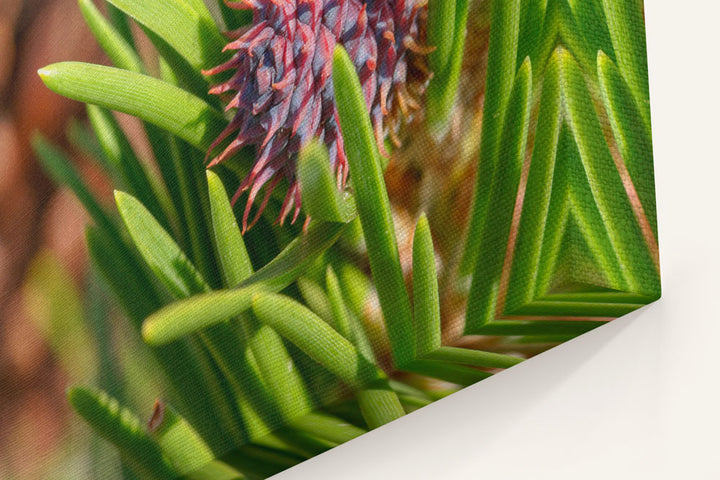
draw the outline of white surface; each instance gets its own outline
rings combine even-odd
[[[720,479],[720,360],[720,249],[718,219],[720,180],[720,73],[718,51],[720,44],[720,6],[714,1],[646,0],[646,12],[662,270],[664,294],[659,302],[548,352],[525,363],[276,476],[277,480],[372,479],[662,479]]]

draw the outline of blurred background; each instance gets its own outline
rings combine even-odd
[[[64,395],[65,387],[76,377],[89,374],[87,365],[66,364],[49,350],[53,339],[65,338],[53,329],[52,316],[72,314],[72,310],[85,308],[73,294],[53,299],[49,290],[53,279],[69,283],[78,292],[86,280],[86,259],[83,236],[84,212],[75,198],[66,191],[56,190],[40,169],[29,144],[34,131],[39,131],[55,144],[68,148],[68,120],[82,117],[85,111],[80,103],[69,101],[45,89],[35,71],[43,65],[63,60],[105,61],[85,25],[74,0],[0,0],[0,425],[0,479],[45,478],[58,466],[83,460],[66,449],[68,445],[83,446],[74,442],[63,442],[64,438],[83,426],[73,419]],[[96,189],[106,188],[97,174],[76,155],[78,166]],[[69,340],[74,336],[70,328],[66,333]]]

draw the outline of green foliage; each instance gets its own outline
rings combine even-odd
[[[435,254],[429,225],[426,217],[422,214],[416,226],[413,247],[413,292],[416,341],[418,355],[423,355],[438,349],[441,345],[441,321],[440,302],[437,275],[435,265]]]
[[[175,135],[204,152],[222,129],[225,122],[221,113],[214,109],[203,100],[184,90],[159,79],[122,69],[76,62],[63,62],[44,67],[38,71],[41,78],[50,89],[69,98],[135,116]]]
[[[660,293],[650,135],[647,111],[647,75],[640,3],[633,0],[620,2],[548,0],[523,2],[522,8],[509,2],[494,2],[492,25],[502,25],[491,34],[480,160],[472,213],[464,250],[463,271],[473,273],[466,317],[466,332],[478,334],[539,334],[543,331],[569,334],[592,328],[592,320],[620,316],[656,299]],[[496,256],[477,260],[486,251],[505,252]],[[554,322],[553,318],[575,317],[580,322]],[[623,69],[616,67],[613,57],[626,63]],[[532,79],[521,80],[525,71],[532,72]],[[527,123],[534,109],[539,109],[534,121]],[[533,316],[546,317],[540,322],[532,320]],[[612,134],[602,127],[609,122]]]
[[[352,196],[338,191],[337,182],[333,177],[330,166],[330,162],[326,147],[318,141],[311,141],[301,152],[298,161],[298,175],[302,191],[302,202],[305,213],[312,218],[325,221],[346,223],[352,220],[357,214],[355,210],[354,200]]]
[[[212,226],[213,239],[224,284],[229,287],[237,286],[253,272],[252,265],[249,257],[225,189],[219,177],[211,171],[207,171],[207,176]]]
[[[156,442],[161,451],[179,474],[190,473],[213,461],[215,456],[192,426],[170,406],[158,401],[149,424],[150,435]]]
[[[411,360],[415,354],[414,337],[412,333],[412,313],[402,274],[389,199],[384,183],[378,152],[360,84],[351,61],[344,49],[338,46],[335,50],[333,64],[333,78],[337,107],[344,138],[349,167],[352,174],[358,212],[361,221],[366,242],[373,246],[367,251],[381,305],[385,315],[394,320],[386,325],[393,350],[394,361],[399,365]]]
[[[47,174],[58,184],[67,186],[80,201],[95,223],[109,233],[117,234],[117,229],[115,224],[86,185],[68,157],[62,152],[50,144],[40,135],[36,135],[33,139],[33,147],[38,158]]]
[[[70,274],[50,252],[44,251],[34,259],[28,270],[24,284],[23,298],[29,316],[37,330],[55,352],[63,367],[73,381],[83,381],[90,380],[96,374],[97,366],[92,364],[98,356],[98,345],[92,335],[91,327],[87,322],[79,290],[74,284]]]
[[[115,28],[109,20],[104,17],[91,0],[79,0],[79,6],[82,14],[86,22],[99,44],[114,64],[120,68],[130,71],[140,73],[144,72],[144,67],[141,59],[127,39],[119,32]]]
[[[221,51],[225,43],[207,8],[201,0],[157,0],[150,2],[142,2],[130,0],[110,0],[112,4],[137,22],[151,31],[160,38],[184,60],[197,71],[204,68],[209,68],[219,63]]]
[[[169,222],[161,205],[161,193],[154,187],[146,170],[135,153],[124,133],[111,112],[93,105],[87,105],[88,118],[106,159],[109,173],[119,187],[125,188],[132,194],[136,196],[164,226],[168,226]]]
[[[497,168],[502,122],[507,117],[504,113],[514,83],[519,29],[520,9],[520,0],[492,0],[492,13],[489,51],[482,126],[480,155],[475,194],[462,265],[463,272],[469,273],[477,262],[477,258],[480,252],[479,243],[482,237],[481,230],[490,209],[488,203],[489,199],[487,194],[493,186],[493,174]]]
[[[442,133],[446,130],[450,115],[455,102],[459,83],[466,37],[466,26],[468,18],[469,0],[429,0],[428,17],[428,44],[436,49],[428,57],[430,67],[434,75],[428,87],[426,111],[428,125],[435,134]]]
[[[209,289],[199,273],[167,232],[163,230],[147,209],[135,198],[123,192],[115,191],[115,197],[118,210],[137,248],[154,274],[175,298],[183,298]]]
[[[142,426],[138,418],[130,411],[120,406],[115,399],[102,392],[85,388],[75,387],[68,391],[68,399],[73,407],[93,428],[100,435],[115,445],[118,449],[122,457],[141,478],[156,479],[174,479],[178,474],[164,457],[158,444],[153,440]]]
[[[328,223],[321,223],[310,227],[306,234],[295,239],[272,261],[241,283],[238,287],[231,290],[220,290],[195,296],[187,300],[170,305],[148,317],[143,327],[143,335],[146,341],[152,344],[164,344],[175,340],[183,336],[240,314],[250,308],[253,295],[260,291],[281,291],[294,281],[336,241],[344,225]]]
[[[438,255],[431,230],[434,216],[420,212],[412,237],[412,275],[403,271],[404,254],[384,176],[386,160],[381,158],[355,68],[342,46],[335,47],[332,64],[334,90],[350,173],[348,191],[338,192],[325,147],[315,140],[301,149],[297,170],[307,222],[304,228],[271,226],[269,220],[281,207],[274,197],[253,231],[242,234],[227,192],[248,169],[249,152],[213,171],[203,169],[203,156],[228,121],[207,94],[209,81],[200,71],[222,62],[224,40],[207,7],[201,0],[110,0],[107,19],[90,0],[79,1],[89,27],[115,67],[64,61],[38,71],[48,88],[86,104],[95,140],[76,130],[76,143],[95,158],[114,181],[117,216],[90,192],[68,156],[38,136],[33,144],[46,171],[58,183],[71,189],[91,215],[86,239],[93,266],[122,307],[136,336],[144,341],[172,390],[164,393],[148,430],[132,414],[103,392],[77,387],[68,393],[72,406],[98,433],[116,446],[131,469],[143,478],[236,479],[266,477],[393,420],[455,390],[429,388],[426,376],[464,387],[524,361],[513,352],[564,341],[652,301],[660,294],[646,66],[642,12],[637,0],[493,0],[481,139],[474,196],[465,243],[456,260]],[[424,129],[434,140],[446,134],[456,101],[472,1],[429,1],[427,34],[434,77],[428,87]],[[488,351],[446,344],[445,314],[457,306],[457,297],[464,300],[465,331],[487,341]],[[154,158],[140,158],[111,111],[128,113],[141,120]],[[138,54],[129,26],[134,21],[155,47],[159,65],[146,65]],[[228,27],[237,28],[249,21],[247,13],[229,9],[220,1],[218,10]],[[33,276],[34,287],[57,298],[42,269]],[[51,317],[67,315],[52,308]]]

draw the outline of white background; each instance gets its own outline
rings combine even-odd
[[[720,5],[712,0],[645,0],[663,287],[663,298],[656,303],[432,405],[278,475],[277,480],[372,479],[642,479],[720,479],[720,250],[718,218],[720,179],[720,59]]]

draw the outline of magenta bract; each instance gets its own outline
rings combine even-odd
[[[278,220],[282,223],[293,209],[292,222],[296,220],[300,211],[300,187],[296,180],[296,160],[300,148],[315,136],[327,144],[332,169],[337,175],[338,188],[344,188],[348,170],[333,92],[332,73],[332,53],[337,42],[344,46],[353,61],[360,80],[379,146],[384,154],[383,139],[388,132],[395,140],[401,112],[406,119],[418,106],[416,98],[422,94],[429,75],[423,56],[430,50],[421,46],[426,0],[246,0],[228,5],[240,9],[253,9],[253,24],[228,35],[234,39],[224,49],[237,51],[231,60],[204,73],[211,75],[226,71],[234,71],[230,79],[212,88],[210,92],[227,98],[227,110],[236,109],[235,117],[211,147],[211,151],[232,134],[234,138],[208,165],[213,166],[227,159],[244,146],[255,145],[257,150],[255,164],[234,195],[233,202],[247,189],[249,194],[243,217],[243,231],[247,230],[250,209],[260,190],[265,186],[263,199],[250,226],[259,218],[273,190],[282,178],[287,178],[289,186]]]

